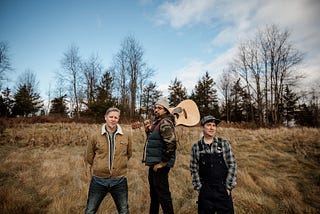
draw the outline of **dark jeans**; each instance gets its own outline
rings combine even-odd
[[[217,185],[203,184],[200,191],[198,201],[198,214],[212,214],[216,212],[218,213],[216,214],[232,214],[234,213],[234,209],[231,194],[229,195],[228,196],[227,191],[225,185],[221,184]]]
[[[169,167],[165,167],[157,170],[157,172],[153,171],[153,167],[149,167],[149,172],[148,179],[150,187],[150,196],[151,200],[150,209],[150,214],[158,214],[159,212],[159,205],[160,207],[160,204],[164,214],[172,214],[174,213],[171,195],[169,188],[168,175],[170,169]]]
[[[96,213],[102,201],[106,195],[106,194],[110,192],[113,199],[116,205],[119,214],[129,214],[128,201],[128,189],[127,180],[125,179],[121,182],[120,183],[113,186],[104,186],[98,183],[93,179],[91,179],[89,190],[87,203],[85,211],[85,214],[87,214]]]

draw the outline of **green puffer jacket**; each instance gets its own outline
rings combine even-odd
[[[164,114],[155,120],[152,125],[151,132],[146,134],[148,135],[145,147],[143,161],[148,166],[152,166],[159,163],[164,166],[173,167],[176,158],[175,154],[176,148],[176,138],[174,126],[175,126],[174,116],[170,114]]]
[[[92,175],[97,177],[106,178],[116,178],[126,176],[127,172],[127,165],[128,161],[132,155],[132,133],[127,134],[123,133],[123,131],[120,125],[117,125],[117,130],[115,134],[114,147],[114,152],[112,166],[111,165],[110,160],[109,141],[109,137],[106,131],[105,124],[104,124],[100,133],[94,133],[90,136],[88,141],[85,155],[85,159],[87,163],[91,165]]]

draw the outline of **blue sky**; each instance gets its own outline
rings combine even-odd
[[[145,0],[130,0],[126,1],[106,0],[0,0],[0,41],[8,41],[11,61],[14,71],[9,75],[10,81],[9,86],[14,85],[17,76],[28,69],[34,72],[40,82],[39,89],[44,100],[49,90],[55,88],[54,73],[61,69],[60,61],[65,51],[73,44],[79,47],[80,55],[85,59],[96,53],[101,60],[102,65],[106,68],[111,66],[113,57],[120,49],[121,43],[126,36],[133,35],[142,46],[144,50],[144,58],[148,65],[156,70],[156,74],[153,79],[166,95],[168,85],[177,77],[190,92],[203,74],[207,71],[217,81],[222,70],[226,68],[236,52],[239,41],[250,38],[258,28],[273,23],[282,28],[288,28],[291,32],[291,41],[301,52],[306,53],[303,65],[300,69],[307,77],[300,86],[302,90],[312,87],[319,87],[320,77],[320,31],[319,22],[320,0],[248,0],[244,1],[234,0],[181,0],[175,1]]]

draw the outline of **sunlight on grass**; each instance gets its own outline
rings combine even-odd
[[[85,207],[90,179],[83,161],[84,150],[88,134],[95,131],[99,131],[101,125],[57,123],[55,124],[19,124],[15,127],[6,129],[1,139],[0,146],[0,207],[1,213],[82,213]],[[306,128],[297,128],[289,129],[285,128],[252,130],[232,128],[218,128],[218,135],[229,140],[236,156],[238,165],[238,184],[233,193],[234,204],[236,213],[319,213],[320,207],[319,186],[320,134],[318,129]],[[201,134],[198,127],[189,128],[185,127],[177,127],[177,134],[179,142],[177,152],[177,160],[174,168],[170,171],[169,178],[175,212],[183,214],[192,214],[197,212],[197,193],[193,189],[189,168],[191,146],[200,138]],[[131,213],[148,213],[149,205],[149,188],[147,178],[148,168],[141,163],[145,138],[143,129],[131,130],[130,126],[123,125],[125,131],[132,131],[134,137],[133,148],[133,156],[129,161],[128,177],[129,193],[129,204]],[[98,213],[117,213],[114,203],[109,194],[101,205]]]

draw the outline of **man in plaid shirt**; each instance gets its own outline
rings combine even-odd
[[[210,115],[204,117],[200,122],[202,133],[203,131],[203,137],[196,143],[192,147],[190,165],[190,170],[192,178],[192,182],[195,190],[199,191],[198,204],[198,214],[213,213],[234,213],[231,191],[236,185],[236,160],[232,151],[231,146],[228,141],[216,136],[217,125],[222,121]]]

